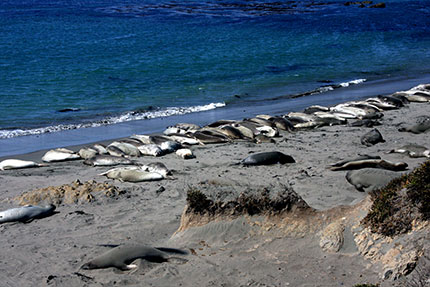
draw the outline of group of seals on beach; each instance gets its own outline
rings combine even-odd
[[[189,147],[196,144],[218,144],[241,140],[264,142],[277,137],[280,130],[291,132],[299,129],[312,128],[327,125],[347,124],[352,119],[373,121],[382,117],[383,110],[401,108],[407,101],[422,102],[430,102],[430,85],[421,85],[408,91],[387,96],[368,99],[364,101],[344,103],[329,108],[320,106],[309,107],[302,113],[292,113],[282,116],[261,115],[240,121],[221,120],[202,127],[192,124],[179,124],[167,128],[162,135],[135,135],[129,138],[112,142],[107,147],[99,144],[83,148],[76,153],[70,150],[61,148],[48,151],[41,159],[45,162],[54,162],[79,159],[85,159],[84,163],[93,166],[106,166],[129,165],[112,169],[100,174],[109,178],[132,182],[138,182],[148,180],[159,180],[170,177],[172,172],[163,164],[157,162],[139,166],[130,158],[141,156],[158,156],[175,152],[184,159],[194,157]],[[331,164],[331,170],[348,170],[345,179],[360,191],[370,191],[384,186],[399,175],[398,171],[406,170],[407,163],[395,163],[382,159],[378,156],[361,156],[356,158]],[[118,246],[81,266],[85,270],[114,267],[124,271],[137,266],[130,264],[137,259],[143,259],[152,262],[165,262],[172,258],[171,254],[187,255],[187,251],[170,248],[157,248],[136,244]],[[10,209],[0,212],[0,223],[11,222],[26,222],[51,215],[55,209],[54,205],[46,206],[26,206]],[[254,153],[237,163],[246,166],[294,163],[296,159],[279,151]],[[426,147],[413,144],[408,144],[389,152],[405,153],[412,157],[429,157],[430,153]],[[31,161],[8,159],[0,163],[0,170],[46,166]],[[361,143],[368,146],[385,141],[379,131],[375,129],[361,137]],[[422,120],[413,126],[401,129],[414,133],[430,130],[430,118]]]

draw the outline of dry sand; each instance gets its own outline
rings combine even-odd
[[[0,175],[0,210],[18,206],[13,199],[24,193],[40,188],[93,180],[115,185],[125,193],[107,196],[102,192],[95,192],[93,202],[62,203],[57,208],[57,214],[28,223],[9,223],[0,225],[0,281],[2,286],[350,286],[361,283],[380,283],[384,286],[392,286],[392,281],[381,281],[382,265],[367,260],[359,254],[350,230],[346,230],[344,244],[338,253],[325,252],[319,247],[320,231],[330,221],[321,217],[336,219],[353,210],[360,216],[360,207],[353,209],[366,197],[345,180],[346,171],[331,171],[326,168],[328,164],[360,154],[379,155],[386,160],[407,162],[410,170],[424,162],[423,158],[413,159],[401,154],[384,154],[390,150],[410,142],[429,146],[428,134],[398,133],[399,124],[413,123],[418,116],[430,114],[430,103],[411,103],[406,108],[384,112],[383,125],[377,127],[386,141],[367,148],[360,143],[360,137],[371,129],[363,127],[334,126],[283,134],[273,143],[256,144],[245,141],[219,145],[192,146],[196,159],[184,160],[171,153],[159,158],[141,157],[136,160],[141,163],[160,161],[173,171],[174,178],[155,182],[123,183],[98,176],[109,167],[88,167],[81,160],[51,164],[47,167],[2,171]],[[228,182],[238,186],[270,186],[277,183],[289,185],[313,208],[318,209],[317,215],[302,214],[302,218],[286,220],[257,216],[215,221],[200,227],[194,227],[175,234],[179,227],[188,189],[199,186],[201,182]],[[184,257],[187,261],[173,259],[164,263],[150,263],[138,259],[139,268],[129,271],[120,271],[113,268],[97,270],[81,270],[80,266],[109,249],[105,244],[139,243],[148,245],[181,248],[191,251],[189,255]],[[247,167],[233,165],[251,153],[276,150],[292,156],[297,161],[293,164]],[[40,161],[43,151],[15,157]]]

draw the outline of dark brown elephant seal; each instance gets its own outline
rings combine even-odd
[[[295,160],[289,155],[287,155],[281,152],[275,151],[271,151],[273,152],[266,152],[256,153],[249,156],[242,160],[240,163],[244,165],[268,165],[280,163],[280,164],[291,163],[295,163]]]
[[[361,142],[363,145],[370,146],[374,145],[381,142],[385,142],[385,140],[383,138],[381,133],[376,129],[372,129],[372,130],[365,134],[361,137]]]

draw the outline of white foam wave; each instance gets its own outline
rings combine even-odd
[[[347,87],[351,85],[354,85],[362,83],[366,81],[368,79],[358,79],[354,80],[346,82],[340,83],[339,86],[343,87]]]
[[[206,111],[226,106],[226,103],[211,103],[206,105],[193,106],[189,107],[172,107],[155,111],[139,112],[129,112],[116,116],[108,117],[91,123],[71,124],[59,124],[59,125],[29,129],[0,130],[0,138],[9,138],[21,136],[34,135],[76,129],[101,126],[136,120],[150,119],[154,118],[167,117],[177,115],[181,115],[190,113]]]

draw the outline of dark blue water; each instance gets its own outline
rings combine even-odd
[[[359,79],[370,81],[400,77],[419,77],[430,73],[430,1],[387,0],[385,8],[361,8],[357,5],[344,6],[344,1],[214,1],[131,0],[95,1],[1,0],[0,5],[0,121],[0,138],[93,126],[188,113],[216,108],[250,106],[270,98],[282,97],[312,90],[328,83],[337,84]],[[330,97],[323,92],[319,97]]]

